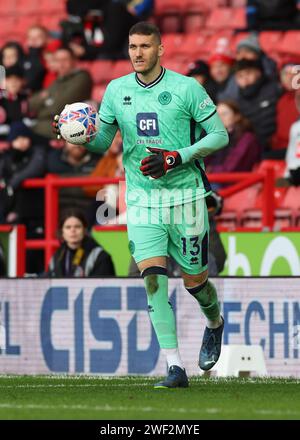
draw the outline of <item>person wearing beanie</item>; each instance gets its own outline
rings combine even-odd
[[[216,47],[208,59],[208,63],[210,71],[210,75],[215,83],[216,89],[216,98],[217,102],[221,99],[221,95],[226,91],[231,77],[232,71],[232,67],[234,63],[234,58],[229,48],[229,44],[228,40],[224,38],[220,38],[216,43]]]
[[[234,68],[235,76],[235,80],[238,86],[238,95],[237,102],[242,114],[249,119],[253,126],[256,134],[263,147],[263,155],[266,155],[270,148],[271,137],[276,129],[276,105],[280,95],[280,88],[276,81],[272,81],[265,76],[263,66],[260,59],[253,60],[241,59],[235,63]]]
[[[208,94],[215,103],[216,101],[216,87],[217,87],[215,83],[212,79],[210,73],[208,64],[205,61],[201,60],[196,60],[188,65],[188,71],[186,75],[195,78],[206,90]]]
[[[259,42],[258,37],[254,32],[246,38],[240,41],[237,46],[236,51],[236,60],[247,59],[251,60],[260,59],[262,63],[265,75],[271,78],[277,77],[277,66],[275,61],[266,54],[262,49]]]

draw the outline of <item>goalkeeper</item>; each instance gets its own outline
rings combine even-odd
[[[155,388],[188,387],[188,378],[179,352],[174,313],[168,299],[168,280],[166,268],[167,256],[171,255],[181,267],[182,275],[186,289],[198,303],[207,320],[199,355],[199,367],[204,370],[210,370],[219,359],[224,321],[220,313],[216,289],[208,279],[208,239],[209,225],[205,198],[212,191],[205,173],[203,158],[228,144],[228,135],[216,112],[215,106],[203,87],[193,79],[166,69],[159,63],[164,51],[159,31],[155,25],[141,21],[131,28],[129,34],[129,54],[134,72],[110,82],[104,95],[100,110],[101,126],[96,138],[90,143],[85,145],[89,151],[103,153],[109,148],[119,128],[123,139],[123,161],[125,170],[127,190],[127,219],[129,247],[143,277],[147,294],[149,314],[160,345],[168,364],[168,375],[163,381],[156,384]],[[203,128],[207,134],[199,140]]]

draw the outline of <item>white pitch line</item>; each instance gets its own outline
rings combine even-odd
[[[18,388],[28,388],[32,389],[37,388],[67,388],[72,389],[70,388],[85,387],[110,387],[108,388],[117,387],[127,387],[138,386],[136,387],[145,386],[149,386],[149,384],[141,383],[134,383],[132,384],[34,384],[6,385],[0,385],[0,389],[11,388],[13,389]]]
[[[160,409],[153,407],[132,407],[122,406],[100,405],[91,406],[85,405],[54,405],[32,404],[26,404],[22,405],[20,404],[0,403],[0,409],[33,410],[31,409],[46,410],[70,410],[114,412],[118,411],[123,412],[135,411],[142,412],[155,412]],[[199,414],[203,413],[206,414],[235,414],[237,410],[233,410],[221,408],[208,408],[192,409],[182,408],[169,408],[169,412],[184,414],[188,413]],[[251,414],[255,415],[292,416],[300,416],[300,411],[280,410],[265,410],[252,410]]]

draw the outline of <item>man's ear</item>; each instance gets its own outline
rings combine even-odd
[[[163,56],[164,52],[164,48],[163,44],[160,44],[159,47],[159,52],[158,53],[159,57]]]

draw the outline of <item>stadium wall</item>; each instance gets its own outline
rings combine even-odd
[[[33,279],[9,279],[0,281],[0,373],[5,374],[47,374],[52,373],[118,375],[165,375],[166,365],[160,351],[148,317],[145,291],[141,279],[119,279],[57,279],[51,280]],[[300,377],[299,353],[300,349],[300,304],[299,300],[300,278],[219,278],[214,280],[218,288],[225,322],[224,344],[262,344],[264,351],[269,376],[291,376]],[[180,279],[170,279],[170,297],[175,311],[181,351],[189,375],[199,375],[197,360],[205,323],[196,302],[185,290]]]

